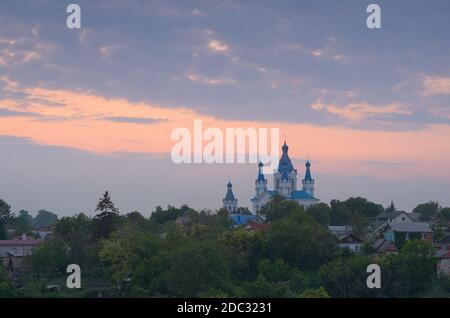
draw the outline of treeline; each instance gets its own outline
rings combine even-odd
[[[33,217],[29,212],[25,210],[21,210],[16,214],[13,213],[9,204],[3,200],[0,199],[0,240],[11,239],[13,235],[17,235],[26,234],[32,236],[33,234],[33,229],[38,228],[42,226],[47,226],[55,224],[57,222],[58,216],[51,212],[45,210],[41,210]],[[9,232],[6,230],[11,230]]]
[[[445,277],[438,277],[435,266],[434,250],[430,244],[422,241],[408,241],[397,255],[373,255],[369,252],[359,255],[336,248],[336,239],[326,228],[326,224],[353,222],[359,218],[366,219],[374,216],[383,208],[362,198],[350,199],[346,201],[333,201],[330,206],[322,204],[310,208],[306,211],[296,203],[276,197],[260,211],[269,223],[266,229],[253,231],[233,227],[225,210],[214,213],[210,211],[196,211],[188,206],[163,208],[159,207],[147,219],[138,212],[121,215],[106,192],[98,204],[95,217],[79,214],[58,220],[52,237],[35,250],[27,260],[28,273],[15,280],[9,279],[5,271],[0,268],[0,297],[97,297],[101,296],[116,297],[415,297],[450,297],[450,281]],[[67,264],[80,264],[82,277],[82,290],[72,290],[65,288]],[[382,289],[367,289],[367,264],[380,264],[382,271]],[[56,285],[60,287],[59,291],[50,292],[48,285]]]

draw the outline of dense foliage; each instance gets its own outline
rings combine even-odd
[[[114,206],[109,193],[105,193],[98,204],[96,217],[91,217],[82,213],[58,220],[52,237],[41,244],[27,260],[28,273],[13,281],[0,265],[0,297],[52,296],[59,297],[96,297],[101,296],[124,297],[297,297],[301,298],[334,297],[448,297],[450,293],[450,282],[445,278],[437,276],[435,268],[436,261],[432,247],[423,241],[415,240],[406,242],[398,255],[355,254],[336,248],[336,239],[325,227],[330,224],[351,224],[362,229],[366,226],[367,220],[384,210],[381,206],[361,198],[351,198],[345,201],[332,201],[330,206],[324,203],[311,207],[307,210],[295,203],[276,197],[261,210],[268,222],[267,228],[251,231],[241,227],[233,227],[226,212],[197,211],[187,206],[162,208],[158,206],[149,219],[135,211],[124,215]],[[80,265],[82,272],[82,290],[70,290],[65,287],[66,266],[74,263]],[[367,289],[367,264],[379,264],[382,269],[382,289]],[[28,231],[33,220],[26,211],[21,211],[9,225]],[[0,219],[11,218],[9,205],[1,202]],[[60,286],[57,291],[49,291],[52,285]],[[448,212],[444,209],[441,218],[446,220]]]

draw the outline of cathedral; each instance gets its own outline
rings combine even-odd
[[[259,209],[271,199],[274,195],[278,194],[289,200],[294,200],[305,207],[320,202],[314,195],[314,180],[311,175],[311,164],[308,160],[305,164],[306,169],[304,178],[302,181],[302,187],[300,191],[297,186],[297,171],[293,166],[288,154],[288,147],[285,141],[282,147],[282,155],[279,161],[278,168],[274,171],[273,178],[274,190],[268,190],[267,185],[267,180],[263,173],[263,164],[261,161],[258,165],[259,171],[255,183],[255,196],[251,199],[252,205],[252,213],[257,214]],[[226,196],[223,200],[223,207],[227,209],[230,213],[236,213],[237,205],[237,200],[233,194],[231,182],[229,182]]]

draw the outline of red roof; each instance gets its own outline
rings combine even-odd
[[[386,251],[391,252],[398,252],[398,250],[394,244],[392,242],[388,247]]]
[[[268,224],[253,222],[249,222],[247,226],[247,228],[251,229],[252,230],[266,229],[268,226]]]
[[[23,246],[36,245],[41,243],[43,241],[37,240],[0,240],[0,246]]]
[[[450,259],[450,251],[448,251],[448,252],[442,255],[438,256],[438,258],[443,259]]]

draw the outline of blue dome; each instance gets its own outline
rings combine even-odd
[[[282,148],[283,152],[283,153],[279,161],[278,170],[278,172],[283,175],[282,176],[283,179],[287,179],[290,172],[294,170],[292,163],[288,155],[288,147],[286,143],[285,142]]]
[[[235,197],[233,192],[232,189],[232,185],[230,181],[227,185],[227,190],[226,195],[224,199],[224,201],[235,201]]]
[[[311,168],[311,164],[308,159],[306,163],[305,162],[306,169],[304,181],[311,181],[313,180],[311,175],[310,166]]]
[[[264,166],[262,162],[260,161],[258,165],[259,169],[257,178],[257,182],[261,182],[260,181],[264,182],[266,181],[264,175],[262,171],[263,166]]]

